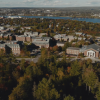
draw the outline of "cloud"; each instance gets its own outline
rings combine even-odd
[[[35,1],[36,0],[25,0],[27,1],[23,1],[23,3],[31,3]]]
[[[100,0],[16,0],[18,1],[12,0],[0,0],[1,3],[0,4],[1,7],[6,7],[4,6],[9,7],[15,7],[13,6],[22,7],[72,7],[87,6],[99,6],[100,4]]]
[[[88,2],[87,4],[92,5],[96,5],[100,4],[100,1],[90,1],[92,2]]]
[[[54,3],[60,3],[62,1],[57,0],[59,1],[54,1]]]

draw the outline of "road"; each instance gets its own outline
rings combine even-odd
[[[92,61],[92,63],[99,62],[100,62],[100,59],[96,58],[85,57],[83,58],[71,58],[70,57],[70,61],[81,60],[86,60],[90,58]],[[34,58],[15,58],[18,60],[25,59],[27,61],[34,61],[32,62],[37,63],[39,58],[40,58],[41,55],[39,55]],[[63,60],[61,59],[63,58],[58,58],[59,61]],[[68,59],[69,59],[69,58],[65,58]]]
[[[71,61],[80,60],[84,60],[91,59],[92,61],[92,63],[99,62],[100,62],[100,59],[96,58],[89,57],[86,57],[82,58],[70,58],[70,62]],[[63,58],[59,58],[60,62],[62,59]],[[68,59],[69,59],[69,58],[65,58]]]
[[[39,59],[41,55],[39,55],[34,58],[15,58],[20,61],[20,60],[25,59],[27,61],[33,61],[34,63],[38,62],[38,58]]]

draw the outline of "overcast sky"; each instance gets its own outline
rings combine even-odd
[[[0,7],[74,7],[89,6],[100,6],[100,0],[0,0]]]

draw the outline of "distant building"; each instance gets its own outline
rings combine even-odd
[[[67,38],[66,34],[58,34],[54,36],[55,40],[59,41],[63,40],[64,41],[68,41],[68,36]]]
[[[76,35],[81,36],[85,36],[85,34],[81,32],[75,32]]]
[[[41,33],[40,32],[39,37],[46,36],[47,36],[47,33]]]
[[[40,34],[38,32],[34,32],[30,31],[32,32],[24,32],[24,36],[38,36]]]
[[[51,28],[51,24],[50,23],[49,28]]]
[[[0,30],[4,30],[4,27],[0,26]]]
[[[26,29],[31,29],[31,27],[23,27]]]
[[[16,41],[21,41],[25,42],[26,41],[26,37],[23,35],[16,35]]]
[[[57,41],[57,46],[59,46],[63,47],[65,43],[66,42],[61,42]]]
[[[70,42],[75,39],[77,39],[77,37],[70,35],[67,36],[69,42]]]
[[[37,46],[39,46],[41,49],[43,47],[48,48],[50,44],[50,39],[52,38],[48,37],[44,37],[40,38],[33,38],[35,39],[31,42]]]

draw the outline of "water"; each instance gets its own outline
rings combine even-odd
[[[44,16],[22,16],[20,17],[33,18],[41,18],[54,19],[63,19],[67,20],[68,19],[72,20],[83,21],[95,23],[100,23],[100,19],[93,18],[95,19],[89,18],[77,18],[65,17],[56,17]]]
[[[77,18],[65,17],[57,17],[45,16],[20,16],[23,18],[41,18],[54,19],[63,19],[67,20],[68,19],[72,20],[83,21],[95,23],[100,23],[100,19],[93,18],[95,19],[89,18]],[[7,17],[9,16],[4,16]],[[12,16],[11,15],[11,17],[12,17]],[[17,16],[16,15],[16,17],[17,17]]]

